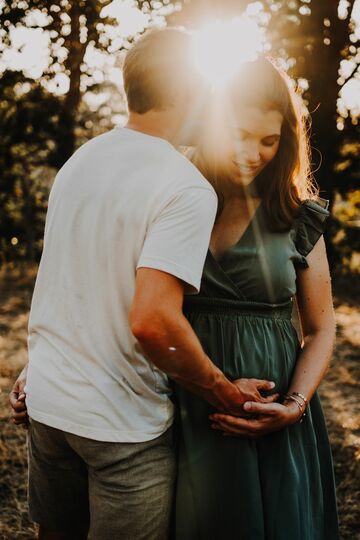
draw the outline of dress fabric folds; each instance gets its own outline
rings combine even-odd
[[[303,422],[255,440],[242,437],[226,437],[211,428],[208,416],[214,411],[209,404],[177,385],[175,391],[178,408],[177,428],[179,448],[178,474],[174,523],[174,539],[180,540],[339,540],[332,458],[326,427],[318,395],[313,397]],[[304,201],[290,231],[272,232],[261,204],[241,239],[218,262],[208,251],[199,295],[185,297],[184,312],[199,338],[206,353],[230,380],[243,377],[272,380],[276,383],[275,392],[286,393],[300,350],[299,338],[291,320],[293,299],[296,294],[296,266],[308,267],[306,257],[323,233],[328,212],[321,201]]]

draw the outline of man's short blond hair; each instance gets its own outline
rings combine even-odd
[[[168,27],[163,29],[154,29],[147,32],[139,39],[127,53],[123,67],[124,87],[130,111],[142,114],[151,110],[164,110],[175,105],[178,98],[184,96],[192,80],[191,43],[191,37],[189,33],[181,29]]]

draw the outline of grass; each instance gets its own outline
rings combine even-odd
[[[360,314],[356,307],[359,294],[354,288],[355,280],[339,278],[334,281],[336,315],[338,327],[338,337],[331,368],[320,388],[320,392],[327,420],[332,445],[338,497],[341,532],[341,539],[346,540],[354,540],[360,537],[360,403],[358,397],[358,383],[360,376],[359,348],[360,344]],[[26,330],[31,297],[36,271],[36,266],[13,269],[8,267],[0,271],[0,387],[2,391],[0,395],[0,540],[29,540],[35,538],[35,526],[28,521],[26,498],[27,472],[26,455],[26,432],[11,423],[7,396],[13,381],[27,360],[26,347]]]

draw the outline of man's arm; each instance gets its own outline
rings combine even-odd
[[[150,361],[174,380],[205,399],[218,410],[236,415],[244,414],[241,406],[247,401],[262,402],[266,403],[274,400],[276,396],[264,398],[260,395],[260,390],[269,391],[275,386],[271,382],[254,379],[240,379],[231,383],[205,354],[197,337],[182,312],[183,297],[185,284],[177,278],[165,272],[148,268],[137,269],[136,290],[129,316],[131,330],[143,349],[145,354]],[[9,397],[13,413],[13,423],[18,424],[28,424],[28,418],[25,401],[25,389],[27,370],[26,365],[15,382]]]
[[[254,379],[241,379],[232,383],[224,375],[211,361],[204,352],[198,339],[192,328],[182,312],[184,289],[184,283],[172,275],[161,271],[149,268],[138,268],[137,273],[135,294],[129,317],[130,326],[133,334],[139,342],[148,359],[171,378],[191,391],[201,396],[210,403],[218,410],[236,415],[243,414],[242,404],[247,401],[266,402],[270,399],[261,397],[259,390],[270,390],[275,386],[271,382]]]

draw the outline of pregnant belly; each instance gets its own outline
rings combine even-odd
[[[289,319],[277,319],[264,316],[240,316],[217,314],[191,313],[188,318],[205,351],[211,359],[225,374],[231,380],[242,377],[271,380],[276,383],[275,391],[285,392],[289,384],[300,348],[296,332]]]

